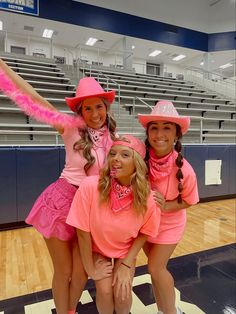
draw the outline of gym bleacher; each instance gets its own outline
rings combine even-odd
[[[131,133],[142,138],[146,137],[144,131],[137,120],[137,113],[149,113],[152,107],[158,100],[165,99],[171,100],[180,114],[191,116],[190,130],[184,138],[184,143],[235,143],[235,103],[229,98],[222,97],[192,83],[178,79],[154,75],[142,74],[113,69],[108,67],[95,68],[83,66],[80,70],[80,76],[93,76],[99,81],[105,90],[116,89],[116,97],[115,102],[112,106],[112,111],[116,119],[119,133]],[[66,104],[64,98],[74,96],[76,86],[71,84],[71,80],[53,60],[30,58],[5,54],[1,57],[8,65],[36,89],[38,93],[44,97],[62,112],[71,113]],[[49,126],[35,121],[21,112],[10,100],[7,96],[0,94],[0,146],[13,145],[33,146],[42,145],[61,145],[62,141],[58,133]]]

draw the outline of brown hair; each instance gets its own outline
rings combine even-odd
[[[177,151],[178,155],[175,161],[176,164],[178,168],[176,175],[176,177],[178,181],[178,191],[179,193],[177,199],[178,203],[182,203],[182,197],[181,195],[183,190],[183,186],[181,181],[183,178],[183,174],[181,169],[183,165],[182,145],[181,141],[182,135],[181,127],[177,124],[175,124],[176,126],[176,134],[177,140],[175,144],[174,149]],[[148,166],[150,166],[149,165],[148,161],[150,157],[149,154],[149,149],[151,146],[148,140],[148,130],[152,122],[149,122],[147,126],[146,133],[147,136],[145,141],[146,149],[147,147],[146,153],[145,160]]]
[[[90,138],[87,128],[85,127],[84,129],[80,129],[79,132],[81,138],[75,143],[74,143],[73,147],[74,151],[82,151],[84,157],[87,161],[87,162],[84,167],[85,172],[87,175],[89,170],[95,162],[95,157],[91,154],[91,150],[93,146],[93,142]],[[114,140],[115,138],[116,122],[108,110],[106,116],[106,121],[105,123],[107,126],[111,136],[111,139]],[[109,104],[108,103],[106,99],[102,98],[102,99],[107,109]],[[81,116],[81,108],[82,106],[80,105],[77,113]]]
[[[181,169],[183,165],[182,145],[182,144],[180,140],[182,138],[182,134],[180,126],[176,124],[176,132],[177,140],[174,147],[178,154],[178,155],[175,162],[178,168],[178,170],[176,174],[176,177],[178,181],[178,188],[179,194],[177,199],[178,201],[178,203],[182,203],[182,197],[181,195],[183,190],[183,186],[181,181],[183,178],[183,174]]]

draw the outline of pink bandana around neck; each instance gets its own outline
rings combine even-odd
[[[149,158],[150,176],[152,182],[158,180],[158,178],[163,178],[169,175],[171,172],[173,168],[175,162],[174,158],[176,157],[175,151],[172,151],[167,155],[161,158],[159,158],[156,156],[153,148],[150,148],[149,150],[150,160]]]
[[[121,210],[130,208],[132,204],[133,200],[133,197],[132,190],[131,186],[123,186],[119,184],[117,180],[113,179],[112,178],[112,183],[110,196],[111,202],[111,207],[114,212],[117,212]]]
[[[108,129],[106,125],[99,129],[95,129],[87,127],[89,135],[93,143],[93,149],[95,150],[98,148],[103,148],[106,153],[107,154],[113,142],[110,136],[109,130]]]

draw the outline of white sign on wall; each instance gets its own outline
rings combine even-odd
[[[205,185],[218,185],[222,184],[221,175],[222,160],[205,160]]]

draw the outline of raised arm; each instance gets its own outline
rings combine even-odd
[[[44,98],[36,92],[36,90],[27,82],[14,71],[1,59],[0,60],[0,70],[6,74],[9,79],[13,82],[13,84],[25,94],[27,95],[34,101],[43,107],[47,108],[51,111],[58,111],[55,107]],[[54,128],[58,130],[58,132],[63,133],[63,127],[55,124]]]

